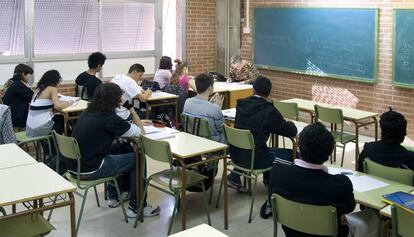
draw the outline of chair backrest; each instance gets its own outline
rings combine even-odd
[[[413,186],[414,182],[414,171],[407,169],[397,168],[385,166],[377,163],[373,161],[368,158],[367,157],[364,161],[364,172],[371,175],[386,179],[403,184],[411,186]]]
[[[76,85],[77,91],[76,89],[77,93],[76,96],[80,97],[83,100],[89,100],[88,91],[87,93],[87,88],[81,85]]]
[[[161,141],[155,140],[148,138],[144,135],[140,137],[140,141],[142,153],[143,154],[148,158],[161,162],[168,163],[172,164],[172,157],[170,149],[169,143],[165,141]]]
[[[276,108],[282,115],[282,116],[286,118],[295,120],[299,120],[299,109],[297,103],[291,103],[278,101],[275,99],[273,99],[273,104]]]
[[[414,230],[414,214],[413,214],[406,210],[396,205],[395,205],[391,207],[392,215],[392,227],[393,237],[397,237],[399,236],[404,237],[408,237],[413,236]]]
[[[255,152],[255,144],[253,136],[249,130],[246,130],[233,128],[225,124],[223,125],[224,129],[225,140],[226,140],[228,145],[247,150],[251,150],[251,161],[250,168],[252,171],[254,166]]]
[[[288,200],[277,194],[273,194],[271,198],[274,223],[275,227],[279,221],[279,223],[294,230],[310,234],[316,235],[337,236],[338,230],[337,215],[336,208],[332,206],[320,206],[300,203]]]
[[[209,125],[208,120],[204,118],[200,118],[187,115],[182,115],[183,128],[184,132],[192,134],[198,136],[208,139],[211,139],[211,133]]]
[[[316,118],[321,121],[326,122],[333,124],[343,124],[344,119],[343,118],[343,113],[341,109],[336,108],[332,108],[324,107],[319,105],[315,105],[315,108]]]

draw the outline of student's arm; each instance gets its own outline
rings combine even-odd
[[[362,150],[359,155],[358,160],[358,171],[360,172],[364,172],[364,161],[367,156],[365,148],[366,144],[365,144]]]
[[[197,91],[194,78],[190,78],[188,82],[188,84],[189,88],[191,88],[194,92],[198,92]]]
[[[140,133],[145,135],[145,130],[143,126],[143,124],[139,117],[134,109],[135,108],[132,108],[128,111],[130,111],[132,118],[133,124],[137,126],[141,131],[142,132]]]
[[[149,89],[145,90],[146,91],[142,90],[141,89],[141,93],[140,93],[133,98],[138,98],[141,102],[145,102],[151,97],[152,93],[153,92]]]
[[[220,108],[217,105],[217,110],[215,111],[214,122],[214,126],[217,132],[221,134],[219,135],[222,136],[223,131],[224,118]]]
[[[21,82],[22,83],[15,83],[17,84],[15,88],[18,95],[23,98],[30,103],[30,102],[32,98],[34,93],[33,90],[28,87]]]
[[[297,129],[294,123],[290,121],[286,121],[277,109],[273,108],[272,107],[271,113],[268,114],[268,119],[267,117],[268,125],[271,127],[272,133],[287,137],[295,137],[297,134]]]
[[[337,188],[339,189],[338,192],[337,203],[336,205],[337,213],[341,215],[351,213],[355,208],[356,204],[353,192],[353,187],[351,182],[348,177],[344,175],[340,175],[342,185],[338,185]]]
[[[73,102],[63,102],[59,100],[58,92],[56,87],[49,87],[46,89],[49,89],[51,94],[51,98],[53,102],[54,106],[54,109],[59,110],[61,110],[73,104]]]

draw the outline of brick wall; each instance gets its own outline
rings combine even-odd
[[[252,14],[252,8],[257,6],[310,7],[374,7],[379,8],[379,31],[378,54],[378,83],[374,84],[368,84],[357,82],[311,76],[301,75],[290,73],[262,70],[262,74],[271,78],[273,85],[272,96],[279,99],[295,98],[312,99],[311,91],[312,86],[316,85],[334,87],[345,89],[352,93],[359,101],[356,108],[380,113],[385,111],[390,105],[398,111],[404,114],[408,121],[408,135],[414,137],[414,111],[413,106],[414,90],[395,87],[392,84],[392,34],[393,8],[408,7],[414,7],[414,0],[396,0],[392,1],[372,0],[280,0],[251,0],[251,7],[250,11]],[[248,59],[252,59],[252,35],[244,35],[242,39],[242,57]]]
[[[190,73],[193,75],[209,70],[215,70],[216,48],[216,0],[187,0],[187,12],[186,45],[186,51],[187,59],[191,64]]]

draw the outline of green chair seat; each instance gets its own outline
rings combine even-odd
[[[264,169],[255,169],[251,170],[251,169],[240,166],[235,164],[234,164],[231,160],[229,164],[228,162],[228,165],[232,165],[233,166],[237,169],[247,173],[251,173],[250,172],[254,175],[259,175],[271,170],[273,168],[271,167]]]
[[[80,179],[79,182],[79,186],[83,188],[90,187],[104,183],[112,181],[117,177],[112,176],[110,177],[93,180],[84,180]],[[77,184],[77,177],[68,172],[66,172],[65,175],[66,179],[75,184]]]
[[[20,143],[28,143],[41,140],[46,140],[51,138],[51,136],[49,135],[33,137],[28,137],[25,131],[23,131],[15,133],[17,142]]]
[[[176,167],[172,169],[171,173],[170,170],[165,170],[157,173],[151,176],[150,179],[156,183],[166,187],[169,187],[169,181],[171,177],[171,185],[173,189],[182,189],[181,168],[176,168]],[[187,179],[185,188],[192,186],[201,182],[208,178],[207,177],[199,173],[188,170],[186,173]]]
[[[336,142],[339,142],[344,144],[347,143],[354,141],[356,138],[357,137],[353,134],[348,133],[344,132],[342,132],[342,141],[341,138],[341,132],[339,131],[332,131],[332,134]]]
[[[11,237],[9,236],[18,237],[30,237],[48,234],[51,230],[55,229],[44,217],[39,214],[34,214],[32,215],[27,215],[5,220],[0,221],[0,237]]]

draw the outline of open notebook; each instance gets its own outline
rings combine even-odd
[[[163,129],[157,128],[151,125],[152,126],[144,126],[144,129],[146,134],[145,136],[149,138],[154,140],[158,140],[170,138],[175,137],[175,130],[169,129]]]
[[[65,102],[72,102],[73,105],[80,101],[80,97],[76,97],[61,95],[63,94],[58,94],[59,100]]]

